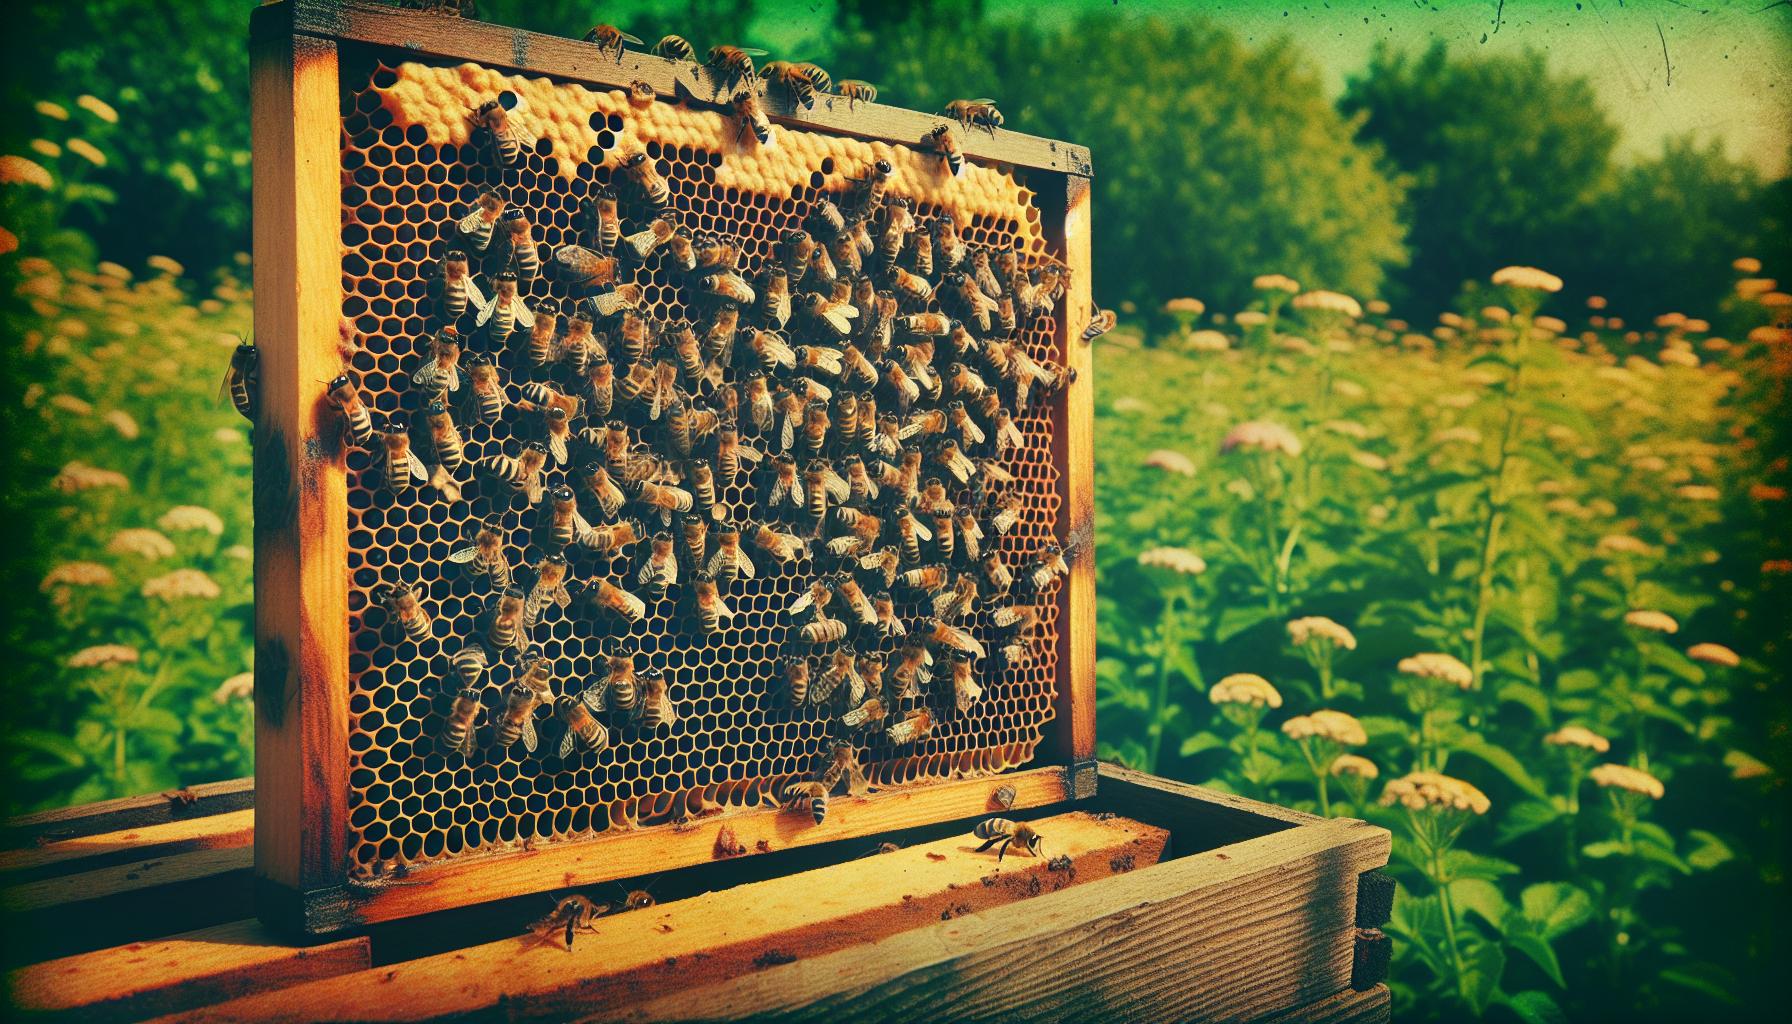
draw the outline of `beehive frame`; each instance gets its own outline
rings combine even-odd
[[[544,89],[582,86],[598,95],[644,80],[668,103],[680,86],[702,96],[710,90],[695,68],[630,51],[619,58],[583,43],[452,18],[366,5],[289,1],[256,9],[252,21],[256,324],[261,355],[255,477],[257,618],[256,869],[263,916],[288,927],[323,932],[527,893],[645,875],[714,858],[718,821],[657,810],[644,827],[567,837],[554,828],[513,830],[462,842],[460,850],[392,849],[390,833],[371,840],[354,811],[366,804],[366,782],[353,778],[374,729],[365,728],[364,658],[350,666],[358,634],[370,628],[361,501],[351,493],[366,458],[342,442],[340,419],[326,397],[326,382],[342,368],[337,322],[343,313],[377,315],[355,299],[353,267],[360,245],[375,245],[350,203],[359,144],[352,128],[379,133],[386,125],[371,125],[358,100],[382,67],[388,88],[401,64],[444,67],[468,62]],[[864,798],[839,801],[821,827],[769,807],[730,809],[722,819],[750,851],[856,838],[910,825],[982,815],[997,784],[1014,786],[1019,806],[1037,807],[1091,794],[1094,784],[1094,588],[1092,551],[1084,544],[1072,560],[1070,578],[1054,592],[1051,705],[1030,761],[994,781],[969,761],[970,776],[888,788]],[[959,133],[971,164],[1021,179],[1032,195],[1045,251],[1071,268],[1071,286],[1050,317],[1049,351],[1077,372],[1076,381],[1044,407],[1056,537],[1087,536],[1093,515],[1091,380],[1087,347],[1073,339],[1089,315],[1088,153],[1079,147],[1004,131]],[[767,95],[768,112],[782,129],[907,148],[943,118],[827,97],[800,113]],[[410,352],[418,326],[372,331],[355,367],[363,373],[398,378],[380,359]],[[546,193],[576,176],[534,171]],[[421,534],[442,523],[405,524]]]

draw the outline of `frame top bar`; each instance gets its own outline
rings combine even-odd
[[[300,35],[393,48],[422,57],[446,58],[622,89],[637,79],[650,84],[661,97],[672,97],[680,80],[693,95],[710,96],[712,86],[699,66],[629,49],[618,59],[589,43],[457,17],[340,0],[284,0],[252,11],[252,36]],[[783,123],[836,133],[912,144],[947,118],[876,103],[849,104],[843,97],[818,93],[812,110],[794,109],[786,98],[768,95],[764,101],[768,114]],[[959,133],[960,148],[969,157],[1018,166],[1092,177],[1092,163],[1088,148],[998,128],[992,133],[974,129]]]

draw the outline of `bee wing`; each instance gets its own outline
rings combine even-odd
[[[407,452],[405,456],[405,468],[417,481],[426,481],[430,478],[427,468],[415,452]]]
[[[564,436],[550,434],[546,440],[547,447],[556,464],[564,466],[567,462],[569,457],[568,445]]]
[[[835,472],[829,469],[823,481],[823,487],[832,501],[837,502],[842,502],[848,499],[851,493],[850,487],[846,480]]]
[[[852,319],[856,318],[858,312],[850,306],[837,306],[822,309],[821,315],[840,335],[844,336],[850,334],[852,327]]]
[[[538,747],[539,740],[534,721],[533,711],[522,722],[520,737],[526,750],[532,754]]]
[[[913,525],[914,532],[919,539],[923,541],[931,541],[933,537],[931,529],[924,524],[921,520],[911,515],[909,518]]]
[[[659,244],[659,236],[651,226],[648,229],[625,236],[622,241],[633,251],[638,259],[645,260]]]
[[[487,300],[483,292],[477,285],[470,273],[465,280],[465,291],[468,302],[475,308],[481,308]]]
[[[612,316],[623,309],[627,303],[625,296],[619,291],[613,290],[590,297],[589,301],[593,309],[602,317]]]
[[[571,756],[575,748],[576,741],[575,734],[568,728],[562,737],[557,753],[559,758],[563,760]]]
[[[605,707],[605,695],[608,689],[607,685],[588,686],[578,697],[592,712],[602,712]]]
[[[500,301],[495,295],[478,306],[479,313],[476,319],[476,326],[485,326],[500,306]]]

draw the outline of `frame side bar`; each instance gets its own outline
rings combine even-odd
[[[1058,748],[1093,787],[1093,761],[1096,755],[1096,586],[1093,544],[1094,514],[1093,350],[1079,339],[1091,311],[1091,179],[1077,175],[1064,175],[1063,259],[1070,272],[1070,285],[1061,307],[1059,329],[1063,361],[1075,376],[1058,416],[1057,430],[1065,440],[1058,453],[1065,497],[1063,538],[1071,571],[1060,594],[1061,616],[1057,643],[1061,680],[1055,728]]]

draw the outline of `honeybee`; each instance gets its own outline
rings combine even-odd
[[[960,714],[968,713],[983,694],[983,688],[974,677],[972,660],[966,655],[956,653],[951,657],[952,677],[955,705]]]
[[[899,299],[916,306],[924,305],[933,298],[933,286],[924,278],[898,267],[894,267],[890,269],[891,283]]]
[[[704,567],[704,571],[716,581],[727,582],[737,579],[753,579],[757,572],[752,562],[740,547],[741,533],[735,529],[727,529],[720,533],[716,550]]]
[[[415,482],[427,481],[429,477],[428,471],[412,449],[410,436],[406,431],[389,429],[379,434],[382,444],[383,479],[389,490],[396,495],[408,493]]]
[[[599,24],[591,28],[583,37],[583,41],[595,44],[601,52],[614,51],[616,63],[620,63],[625,49],[625,44],[643,45],[641,40],[611,25]]]
[[[631,282],[618,285],[607,291],[601,291],[582,300],[583,306],[589,309],[595,319],[610,317],[626,310],[639,310],[645,294],[640,285]]]
[[[493,424],[502,419],[504,410],[508,404],[508,399],[496,365],[488,358],[478,353],[468,355],[466,362],[471,383],[471,400],[478,419],[485,424]]]
[[[849,303],[831,299],[818,293],[812,293],[803,297],[801,307],[814,325],[823,329],[826,336],[838,340],[844,340],[852,335],[853,321],[859,319],[860,311]]]
[[[903,572],[900,578],[902,583],[909,588],[933,595],[946,590],[952,583],[949,573],[943,565],[936,564],[922,566]]]
[[[546,491],[544,497],[545,508],[538,513],[536,543],[543,548],[562,549],[589,534],[591,527],[578,510],[574,493],[570,487],[559,485]]]
[[[881,578],[886,588],[894,585],[901,566],[901,556],[894,547],[885,547],[877,551],[860,557],[857,563],[859,570],[867,574],[869,578]]]
[[[484,632],[486,639],[499,648],[510,648],[520,652],[528,646],[527,627],[524,621],[525,596],[521,590],[513,586],[494,596],[488,601],[484,615]]]
[[[856,707],[864,702],[868,683],[858,674],[856,667],[856,653],[849,646],[835,651],[829,658],[828,666],[817,679],[819,695],[818,700],[824,700],[844,687],[846,707]]]
[[[789,285],[794,286],[801,282],[809,268],[816,244],[807,232],[799,229],[792,229],[785,232],[779,242],[777,255],[787,275]]]
[[[494,344],[501,346],[507,341],[516,325],[531,330],[535,325],[535,316],[518,292],[518,277],[514,271],[506,270],[497,275],[494,296],[482,305],[475,325],[486,329]],[[450,388],[458,391],[458,380]]]
[[[1024,849],[1029,856],[1038,856],[1044,838],[1027,823],[1017,823],[1007,819],[996,817],[981,821],[973,831],[974,838],[985,840],[976,852],[983,852],[999,844],[998,861],[1002,860],[1011,845],[1018,849]]]
[[[576,291],[608,287],[615,282],[618,265],[614,257],[580,245],[566,244],[554,249],[552,259],[555,276]],[[611,237],[608,244],[613,247],[616,239]]]
[[[696,259],[694,243],[689,232],[681,226],[666,243],[668,263],[684,273],[691,273],[696,267]]]
[[[875,103],[878,93],[877,87],[866,81],[849,79],[838,82],[838,94],[849,100],[849,111],[855,107],[857,102]]]
[[[620,221],[616,194],[612,187],[605,184],[579,203],[579,225],[594,255],[602,257],[612,255],[620,234]]]
[[[634,255],[637,260],[645,262],[654,251],[673,237],[676,229],[673,222],[663,217],[659,217],[650,222],[644,230],[627,236],[622,239],[623,243]]]
[[[808,643],[819,645],[844,640],[849,630],[844,621],[818,616],[798,630],[800,635]]]
[[[525,601],[524,620],[526,626],[533,626],[540,618],[543,611],[550,605],[565,608],[570,604],[570,594],[566,585],[570,572],[569,563],[563,554],[551,553],[542,557],[534,566],[536,577]]]
[[[652,48],[652,53],[657,56],[671,60],[682,61],[695,61],[695,47],[683,37],[671,34],[662,37]]]
[[[500,221],[502,245],[493,250],[492,257],[497,260],[499,266],[512,270],[526,287],[539,273],[540,255],[532,233],[532,225],[524,210],[514,207],[506,210]]]
[[[506,208],[507,202],[503,195],[493,189],[486,189],[480,193],[473,208],[456,221],[455,229],[460,238],[477,251],[484,252],[488,247],[499,219]]]
[[[637,713],[639,722],[643,728],[655,729],[662,724],[670,728],[676,726],[679,717],[674,704],[669,695],[668,683],[658,670],[650,670],[640,674],[639,704]]]
[[[700,574],[694,581],[692,593],[696,617],[702,631],[712,635],[720,632],[724,622],[733,618],[735,613],[718,591],[715,580],[706,574]]]
[[[830,752],[828,766],[819,780],[827,790],[832,791],[842,780],[846,780],[849,795],[862,796],[870,787],[858,759],[856,746],[846,742],[837,742]]]
[[[886,638],[905,636],[907,632],[906,626],[895,613],[893,598],[887,591],[879,591],[872,599],[877,634]]]
[[[489,657],[484,648],[475,641],[463,644],[450,659],[451,668],[459,679],[463,688],[480,688],[483,684],[484,675],[489,665]]]
[[[959,621],[972,613],[978,596],[978,588],[975,578],[967,574],[956,579],[950,588],[933,596],[932,603],[934,615],[943,622]]]
[[[601,691],[594,687],[587,687],[576,696],[569,694],[561,695],[554,705],[555,716],[564,728],[556,756],[564,761],[576,753],[599,753],[609,745],[609,732],[593,713],[601,709]]]
[[[832,200],[825,197],[815,199],[810,213],[804,222],[804,226],[811,235],[823,242],[835,239],[846,231],[847,223],[844,214]]]
[[[962,99],[952,101],[946,105],[942,112],[955,119],[967,130],[973,127],[981,127],[993,135],[995,129],[1004,125],[1004,119],[992,100],[987,98],[966,100]]]
[[[746,48],[727,45],[720,45],[709,49],[705,63],[716,83],[716,92],[720,93],[723,88],[731,88],[743,81],[751,81],[755,76],[754,57],[766,56],[766,51],[754,48]]]
[[[532,649],[521,656],[515,681],[516,685],[526,688],[544,696],[551,695],[553,687],[553,662],[538,650]]]
[[[1017,798],[1017,793],[1014,786],[1005,784],[996,788],[992,793],[991,800],[994,806],[1000,810],[1007,811],[1012,809]]]
[[[755,547],[767,553],[780,563],[787,564],[808,556],[808,545],[802,538],[780,532],[767,525],[750,523],[744,528],[748,538]]]
[[[328,396],[344,417],[347,438],[355,446],[364,447],[372,440],[375,432],[372,416],[349,375],[342,373],[328,383]],[[253,346],[246,346],[253,352]]]
[[[1084,344],[1089,344],[1102,335],[1112,330],[1117,323],[1117,316],[1113,310],[1102,310],[1097,308],[1089,323],[1083,330],[1080,337]]]
[[[760,77],[769,85],[784,93],[792,104],[807,109],[813,107],[816,86],[809,76],[802,71],[800,65],[786,61],[775,61],[766,63],[759,71]]]
[[[660,173],[655,163],[644,150],[635,153],[624,161],[623,169],[650,207],[657,211],[662,211],[670,207],[670,191],[668,182]]]
[[[980,566],[984,580],[992,595],[1002,595],[1007,593],[1013,582],[1013,575],[1004,562],[999,552],[991,551],[982,561]]]
[[[913,248],[913,261],[915,272],[924,277],[933,277],[934,269],[931,235],[917,230],[910,238]]]
[[[588,527],[576,535],[577,542],[582,546],[600,555],[610,554],[639,541],[643,533],[641,523],[630,519],[598,527]]]
[[[783,677],[787,687],[789,702],[792,707],[798,707],[806,703],[810,689],[811,672],[808,659],[800,656],[786,656],[783,665]]]
[[[759,102],[757,92],[750,87],[735,96],[731,103],[732,113],[737,122],[737,140],[743,139],[750,133],[761,146],[769,143],[771,138],[771,125]]]
[[[920,138],[920,148],[935,153],[946,165],[954,176],[963,173],[964,157],[956,138],[949,124],[939,124]]]
[[[688,565],[701,566],[707,562],[707,550],[708,522],[691,515],[683,518],[682,531]]]
[[[438,399],[431,402],[426,413],[426,420],[438,463],[449,472],[457,471],[465,463],[464,442],[444,403]]]
[[[857,729],[875,727],[888,715],[887,707],[882,699],[874,696],[867,699],[862,704],[843,713],[840,721],[847,729]]]
[[[470,273],[467,254],[463,250],[455,249],[445,253],[432,287],[432,294],[439,316],[446,322],[452,323],[462,317],[470,306],[476,309],[484,303],[484,297]]]
[[[485,577],[494,592],[507,591],[512,585],[513,573],[504,549],[504,540],[502,534],[489,525],[482,525],[475,535],[473,542],[451,552],[448,557],[451,562],[466,564],[473,575]]]
[[[608,612],[630,623],[639,621],[646,616],[646,605],[641,599],[600,578],[589,584],[582,592],[590,604],[597,609]]]
[[[534,149],[537,140],[527,132],[515,115],[520,111],[521,101],[514,93],[504,92],[499,98],[485,101],[470,114],[478,134],[488,141],[499,168],[515,167],[521,162],[524,149]]]
[[[594,920],[602,915],[605,908],[580,895],[572,895],[559,900],[552,912],[527,926],[537,942],[546,942],[563,931],[566,950],[571,953],[576,930],[596,931]]]
[[[742,306],[750,306],[755,303],[757,295],[750,283],[739,272],[727,271],[707,275],[702,278],[702,287],[705,293],[712,298],[736,303]]]
[[[447,752],[456,752],[469,759],[476,751],[475,727],[484,710],[480,690],[472,687],[465,687],[458,692],[452,704],[441,733],[441,745]]]
[[[412,375],[412,381],[424,395],[431,397],[441,397],[452,392],[458,392],[461,387],[459,365],[462,349],[459,333],[452,326],[445,326],[431,339],[428,358]]]
[[[916,634],[931,643],[981,659],[987,655],[984,647],[970,633],[932,618],[923,618],[916,622]]]
[[[833,589],[846,608],[850,609],[863,625],[874,625],[878,619],[877,610],[858,583],[850,575],[840,574],[834,578]]]
[[[601,692],[606,693],[608,702],[620,711],[632,713],[636,708],[638,700],[638,676],[633,655],[628,653],[611,653],[606,655],[606,671]]]
[[[817,579],[811,583],[807,591],[787,608],[789,614],[794,617],[812,613],[816,616],[821,616],[832,601],[834,591],[825,581]]]
[[[1005,536],[1017,526],[1024,506],[1018,495],[1008,494],[996,500],[994,513],[990,520],[990,526],[997,536]]]
[[[793,782],[785,787],[781,800],[783,809],[799,813],[808,812],[816,825],[821,825],[826,819],[828,807],[828,790],[820,782],[809,781],[805,782]]]
[[[543,473],[548,457],[547,447],[539,442],[531,441],[524,445],[519,455],[514,457],[503,453],[482,457],[474,464],[477,470],[507,484],[515,491],[523,494],[531,504],[540,504],[544,490]]]
[[[431,638],[431,618],[413,586],[401,585],[383,585],[374,592],[373,597],[384,606],[387,612],[390,626],[400,636],[419,644]]]
[[[678,487],[647,482],[641,482],[636,485],[635,501],[659,511],[663,523],[670,525],[672,514],[690,512],[694,505],[694,497],[690,491]]]
[[[1036,592],[1044,590],[1055,578],[1069,576],[1070,569],[1063,549],[1055,543],[1046,545],[1044,549],[1022,569],[1020,578],[1031,591]]]
[[[902,720],[888,727],[885,732],[891,743],[899,745],[922,742],[931,735],[933,728],[933,720],[931,712],[926,707],[909,711]]]
[[[234,350],[220,384],[219,395],[228,394],[235,409],[253,424],[258,400],[258,377],[259,351],[252,343],[241,342]]]

